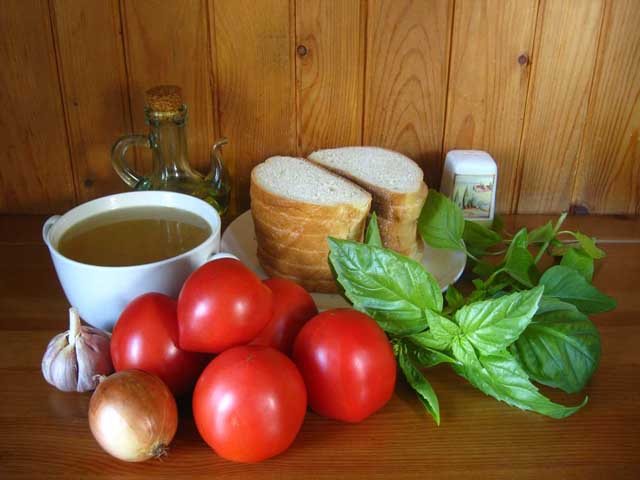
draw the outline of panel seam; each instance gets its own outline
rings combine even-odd
[[[603,0],[602,7],[602,14],[596,47],[596,51],[592,75],[590,81],[584,126],[581,137],[575,165],[571,193],[569,210],[570,212],[577,200],[576,195],[576,190],[578,185],[579,169],[583,162],[583,156],[585,148],[584,144],[588,125],[593,114],[594,90],[595,90],[596,76],[599,70],[599,62],[602,58],[602,51],[601,51],[604,26],[606,18],[609,12],[608,4],[608,0]]]
[[[364,146],[365,136],[366,115],[367,83],[367,64],[369,41],[368,43],[369,15],[369,5],[368,0],[362,0],[360,6],[360,15],[364,17],[360,22],[360,28],[363,30],[361,34],[361,40],[362,44],[361,49],[361,53],[363,56],[362,83],[362,108],[361,121],[360,144]]]
[[[447,49],[447,66],[445,88],[442,131],[441,145],[440,147],[439,158],[440,166],[439,164],[440,177],[442,177],[442,173],[444,169],[445,151],[445,143],[447,131],[447,121],[449,113],[449,96],[451,77],[451,72],[453,52],[453,41],[455,25],[456,7],[456,0],[452,0],[450,28]],[[442,178],[438,178],[436,181],[439,189],[441,187],[440,182]]]
[[[125,98],[122,100],[126,107],[128,103],[129,123],[130,133],[133,134],[135,130],[135,126],[133,109],[132,94],[130,59],[129,52],[127,46],[127,38],[126,17],[125,13],[124,0],[119,0],[118,4],[119,8],[119,13],[122,49],[124,57],[125,79]],[[139,157],[138,151],[133,148],[134,160],[134,164],[137,170],[141,170],[139,164],[143,162]]]
[[[65,129],[67,150],[69,157],[68,161],[72,178],[73,196],[73,200],[74,206],[78,204],[80,196],[79,187],[79,180],[77,177],[77,172],[75,166],[70,125],[69,113],[66,103],[66,89],[64,81],[58,36],[56,21],[55,7],[52,0],[48,0],[47,4],[48,10],[48,18],[56,67],[56,72],[58,79],[58,88],[60,95],[60,102],[63,114]]]
[[[515,178],[513,184],[510,213],[514,214],[518,212],[523,178],[523,160],[522,158],[523,154],[522,150],[526,135],[526,131],[529,121],[528,116],[530,105],[530,98],[532,94],[532,80],[537,69],[537,60],[536,56],[542,36],[543,27],[541,17],[545,12],[541,12],[546,6],[545,0],[539,0],[536,12],[534,31],[530,57],[532,65],[527,81],[525,103],[523,111],[523,119],[518,148],[518,152],[516,164]]]

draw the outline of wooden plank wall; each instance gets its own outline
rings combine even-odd
[[[345,145],[379,145],[406,153],[423,166],[429,185],[437,187],[445,151],[456,148],[488,149],[499,164],[498,204],[501,212],[554,212],[640,214],[640,0],[183,0],[179,2],[151,0],[1,0],[0,13],[0,213],[58,213],[79,202],[126,189],[110,167],[110,147],[119,135],[144,131],[143,90],[158,83],[180,83],[190,108],[189,145],[192,163],[201,170],[207,169],[209,149],[215,137],[225,135],[231,139],[224,155],[233,179],[233,215],[248,208],[248,177],[253,166],[272,154],[305,154],[317,148]],[[138,169],[148,168],[148,152],[137,151],[130,160]]]

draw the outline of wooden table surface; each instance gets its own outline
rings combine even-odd
[[[556,420],[512,408],[480,393],[444,365],[428,370],[428,377],[441,400],[442,426],[437,427],[403,382],[399,382],[394,396],[385,408],[360,424],[344,424],[309,413],[296,441],[286,453],[259,464],[242,465],[222,460],[199,438],[187,405],[182,407],[179,428],[168,456],[162,460],[129,465],[105,454],[91,436],[87,421],[88,394],[61,393],[48,385],[40,374],[40,361],[49,338],[67,328],[67,303],[39,233],[44,217],[0,216],[0,432],[0,478],[134,478],[138,477],[197,478],[443,478],[640,478],[640,219],[612,217],[577,217],[568,219],[567,228],[578,228],[603,240],[608,257],[596,269],[595,285],[618,301],[618,310],[592,317],[602,336],[602,357],[600,367],[585,391],[591,399],[586,407],[568,419]],[[515,216],[506,218],[512,232],[516,226],[541,224],[545,216]],[[576,404],[581,396],[551,392],[552,399]]]

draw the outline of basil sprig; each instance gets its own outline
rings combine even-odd
[[[403,335],[421,331],[427,326],[426,311],[441,311],[443,306],[443,297],[437,282],[420,264],[391,250],[376,246],[351,241],[329,238],[330,253],[329,258],[337,277],[338,282],[345,288],[345,294],[356,309],[366,312],[374,318],[386,332],[397,335]]]
[[[573,305],[550,298],[543,301],[528,327],[510,349],[519,363],[533,380],[552,387],[559,388],[568,393],[578,392],[584,388],[598,366],[601,352],[600,338],[597,329],[585,314],[581,312]]]
[[[476,277],[472,283],[476,288],[466,297],[451,285],[444,299],[436,281],[422,264],[383,247],[375,215],[370,220],[363,243],[329,238],[330,262],[337,279],[355,308],[372,316],[390,337],[401,372],[436,423],[440,423],[440,406],[435,392],[422,371],[439,364],[449,364],[457,373],[486,394],[517,408],[533,411],[554,418],[563,418],[576,412],[586,404],[588,396],[577,406],[566,406],[553,402],[541,393],[533,381],[572,393],[583,389],[597,368],[601,349],[598,331],[586,315],[615,309],[615,301],[591,285],[595,260],[605,255],[593,239],[581,233],[560,230],[565,214],[554,224],[550,222],[531,231],[523,228],[513,236],[502,233],[502,222],[497,218],[494,230],[464,220],[460,209],[445,196],[431,191],[419,218],[419,230],[425,241],[434,248],[446,248],[465,251],[471,259]],[[543,272],[539,270],[538,262],[546,252],[562,257],[560,263]],[[485,256],[495,258],[490,262],[481,260]]]

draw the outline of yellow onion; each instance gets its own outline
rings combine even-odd
[[[113,456],[124,461],[137,462],[164,455],[177,430],[177,409],[174,397],[166,385],[157,376],[138,370],[125,370],[107,377],[103,377],[91,398],[89,406],[89,423],[91,431],[97,441],[104,450]]]

